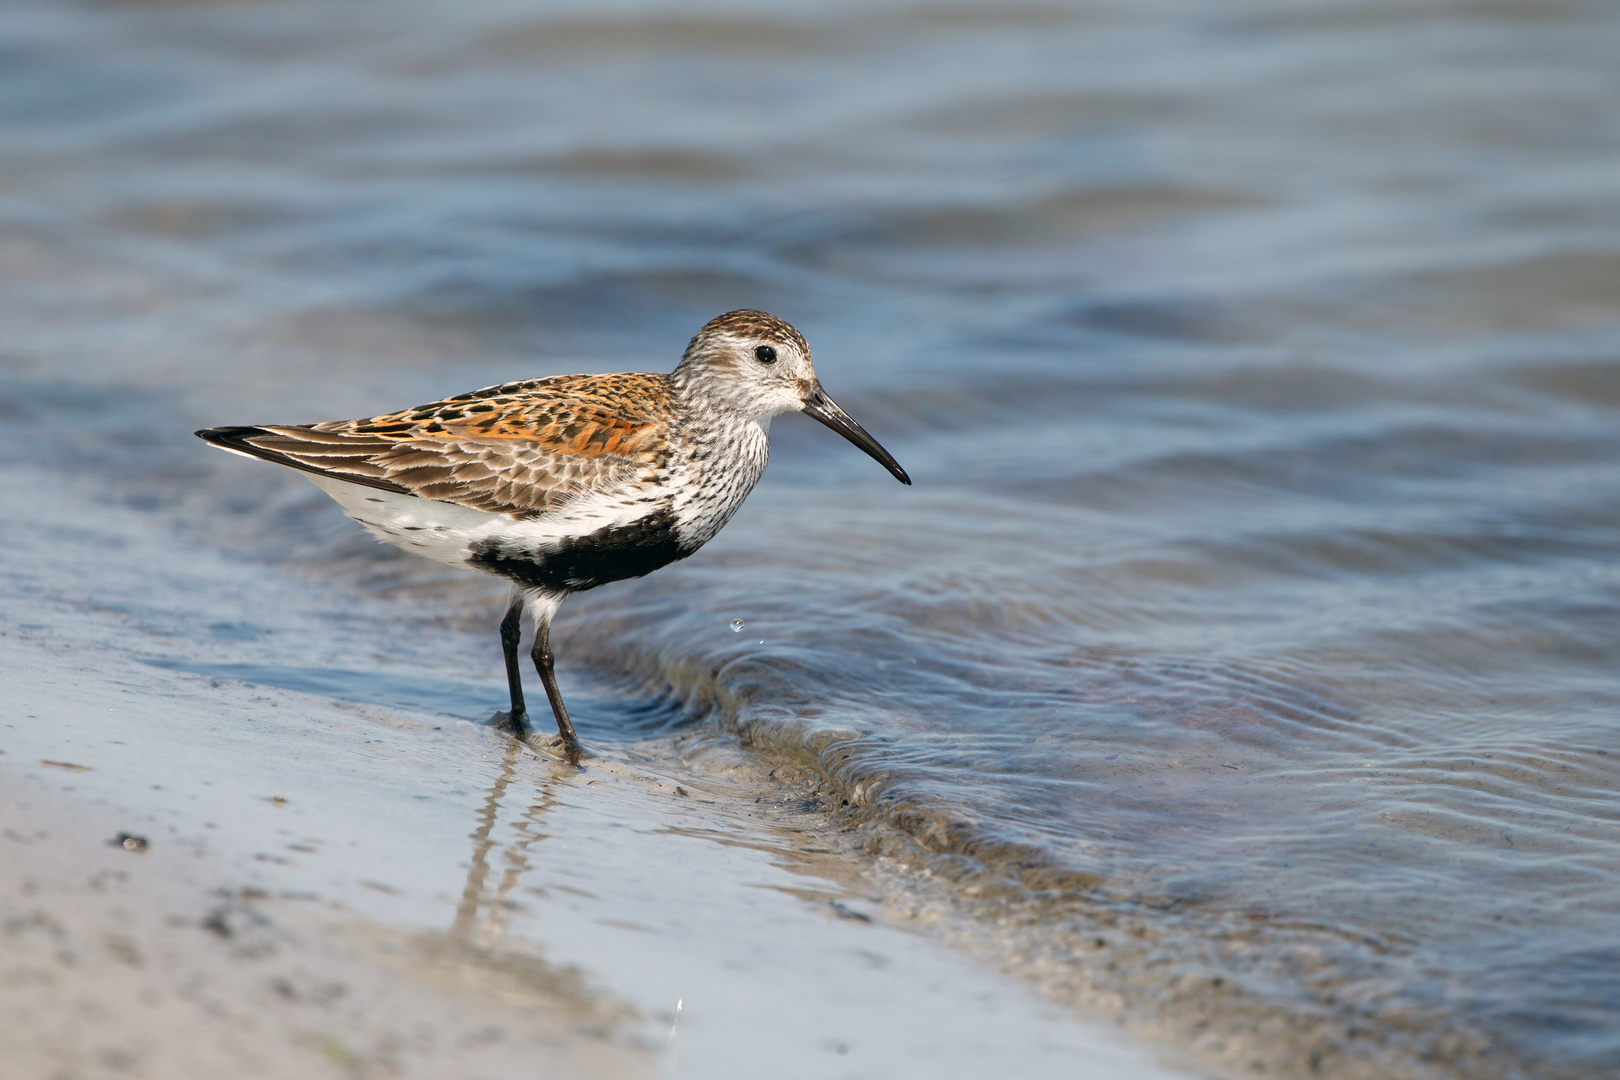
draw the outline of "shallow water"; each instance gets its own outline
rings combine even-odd
[[[254,612],[216,632],[243,649],[203,674],[473,718],[501,704],[490,590],[375,548],[299,479],[201,450],[187,432],[204,424],[362,416],[505,379],[575,370],[668,370],[691,331],[720,309],[763,306],[804,330],[827,388],[912,471],[910,490],[815,425],[784,417],[767,479],[723,535],[689,563],[569,601],[556,634],[565,687],[603,678],[575,709],[587,741],[734,739],[791,764],[844,821],[865,831],[898,890],[949,898],[964,942],[1052,991],[1190,1039],[1227,1064],[1344,1075],[1620,1076],[1619,583],[1611,556],[1620,528],[1620,115],[1613,109],[1620,15],[1602,3],[1456,2],[861,5],[808,17],[764,3],[685,9],[463,4],[17,5],[6,9],[0,96],[5,454],[101,478],[165,529],[354,589],[395,611],[418,675],[253,665]]]

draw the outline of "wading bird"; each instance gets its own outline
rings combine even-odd
[[[799,410],[835,430],[909,485],[911,479],[890,454],[825,394],[815,374],[806,340],[788,323],[764,312],[738,309],[712,319],[692,339],[673,374],[564,375],[506,383],[380,417],[312,424],[217,427],[195,433],[214,446],[301,470],[374,536],[418,555],[507,579],[512,593],[500,630],[511,699],[503,723],[521,736],[528,726],[518,655],[522,614],[531,610],[537,631],[531,652],[566,748],[577,754],[578,741],[554,677],[549,623],[565,596],[614,581],[641,576],[694,553],[726,524],[758,481],[767,463],[769,422],[778,414]]]

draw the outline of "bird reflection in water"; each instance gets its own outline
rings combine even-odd
[[[499,946],[506,933],[508,915],[524,908],[510,897],[522,876],[530,867],[528,852],[532,845],[550,835],[539,830],[541,822],[557,802],[552,778],[541,779],[536,786],[539,796],[511,826],[516,838],[504,846],[504,863],[492,890],[489,886],[492,869],[489,856],[500,844],[494,837],[502,802],[518,774],[517,761],[523,747],[514,740],[504,751],[498,773],[482,805],[475,830],[469,835],[473,842],[471,863],[449,936],[453,942],[472,949],[492,950]]]

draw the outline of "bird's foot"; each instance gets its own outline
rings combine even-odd
[[[526,733],[529,727],[528,718],[525,712],[498,711],[492,716],[490,723],[498,730],[504,731],[520,737]]]
[[[578,739],[565,735],[559,734],[553,745],[559,749],[568,763],[576,767],[580,765],[584,750]]]

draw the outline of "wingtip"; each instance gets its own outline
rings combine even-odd
[[[210,444],[224,448],[231,448],[251,435],[264,434],[263,428],[251,426],[222,426],[197,430],[193,433],[199,438]]]

